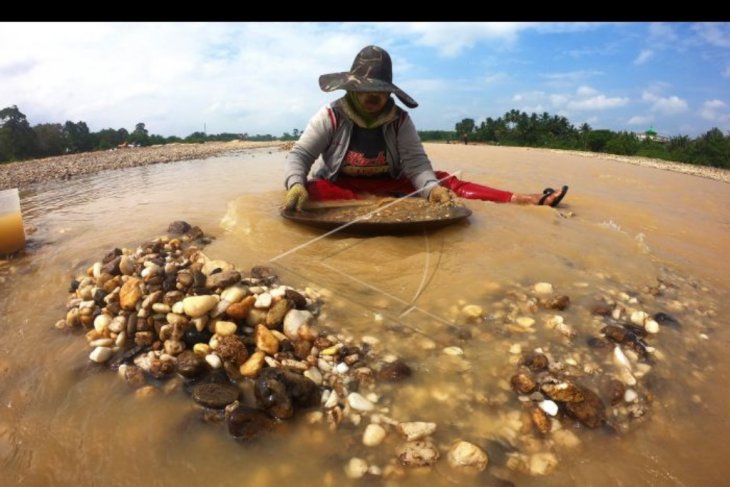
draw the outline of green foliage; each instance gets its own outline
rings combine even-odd
[[[128,136],[127,142],[139,146],[146,146],[151,145],[150,138],[147,130],[144,123],[137,123],[133,132]]]
[[[417,132],[423,141],[460,140],[466,133],[470,141],[506,145],[559,148],[642,156],[726,168],[730,168],[730,136],[716,127],[694,139],[682,135],[659,141],[654,133],[640,141],[635,134],[627,132],[615,132],[603,129],[595,130],[585,122],[577,129],[565,117],[544,112],[529,114],[514,109],[495,119],[490,117],[477,125],[474,119],[466,118],[455,124],[455,131],[426,130]],[[269,134],[228,133],[210,134],[196,131],[184,138],[175,136],[165,137],[149,133],[144,123],[137,123],[131,134],[124,128],[117,129],[107,128],[93,134],[84,121],[75,122],[67,121],[64,125],[48,123],[31,127],[25,115],[15,105],[0,110],[0,163],[36,157],[46,157],[65,153],[98,150],[110,150],[125,144],[150,145],[173,143],[203,143],[209,141],[249,140],[256,141],[297,140],[302,132],[296,128],[278,138]]]
[[[218,134],[209,134],[207,141],[223,141],[225,142],[235,140],[243,140],[244,136],[242,134],[228,133],[222,133]]]
[[[730,168],[730,136],[726,136],[717,128],[713,128],[695,140],[693,146],[690,151],[690,162],[697,164],[726,168]]]
[[[589,149],[594,152],[604,152],[604,150],[609,141],[613,136],[613,132],[609,130],[602,129],[600,130],[595,130],[590,132],[587,137],[587,145]]]
[[[35,156],[46,157],[63,153],[65,149],[65,142],[63,128],[62,124],[40,124],[33,127],[36,138],[36,144]]]
[[[266,134],[262,135],[261,134],[257,134],[252,136],[248,136],[246,140],[255,141],[272,141],[276,140],[276,138],[270,134]]]
[[[231,133],[209,134],[202,132],[194,132],[183,139],[177,136],[164,137],[160,135],[150,134],[144,122],[137,123],[131,133],[124,128],[117,129],[109,128],[103,129],[98,132],[91,132],[84,121],[75,122],[67,121],[63,124],[40,124],[31,128],[24,114],[14,105],[0,111],[0,163],[31,158],[99,150],[112,150],[119,147],[159,145],[171,143],[202,143],[210,141],[250,140],[255,141],[274,141],[278,138],[268,134],[251,136],[247,133]],[[301,134],[300,129],[294,129],[292,134],[285,133],[284,138],[290,140],[297,139]]]
[[[110,128],[99,131],[98,133],[92,134],[95,140],[94,147],[99,150],[107,150],[115,148],[123,144],[127,141],[129,134],[127,130],[122,128],[122,129],[117,130]]]
[[[63,133],[65,144],[65,152],[76,153],[89,151],[93,149],[93,138],[85,122],[81,121],[76,123],[67,120],[63,127]]]
[[[604,129],[595,130],[586,122],[576,128],[563,116],[551,115],[546,112],[528,114],[514,109],[495,119],[489,117],[476,126],[472,125],[473,119],[464,119],[455,125],[456,131],[451,133],[455,139],[468,132],[470,141],[505,145],[543,147],[578,150],[586,150],[624,155],[635,155],[674,161],[730,168],[730,134],[725,134],[715,127],[695,140],[682,135],[668,139],[660,138],[653,128],[644,133],[641,141],[633,132],[615,132]],[[418,131],[423,140],[443,140],[435,135],[439,131]]]
[[[284,133],[280,138],[279,140],[286,141],[298,140],[301,135],[302,131],[298,129],[294,128],[291,134],[288,132],[284,132]]]
[[[417,132],[419,136],[422,141],[449,141],[457,139],[457,132],[453,131],[428,130],[426,131],[419,131]]]
[[[35,153],[36,147],[36,134],[31,128],[24,114],[15,105],[4,109],[0,110],[0,162],[19,160],[30,157]]]
[[[634,155],[638,153],[640,148],[641,143],[635,134],[627,132],[621,132],[609,138],[604,147],[604,152],[621,155]]]
[[[187,143],[203,143],[207,140],[207,136],[204,132],[196,131],[184,138],[183,141]]]
[[[455,127],[455,131],[461,138],[465,135],[470,135],[474,132],[475,128],[475,123],[474,119],[469,118],[465,118],[460,122],[456,123]]]

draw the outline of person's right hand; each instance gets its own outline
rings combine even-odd
[[[303,184],[297,183],[292,186],[288,191],[285,200],[285,209],[290,211],[295,209],[300,212],[304,204],[308,199],[309,195]]]

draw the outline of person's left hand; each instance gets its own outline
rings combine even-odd
[[[435,186],[431,191],[428,197],[428,201],[431,203],[440,204],[447,204],[452,202],[457,196],[450,190],[442,186]]]

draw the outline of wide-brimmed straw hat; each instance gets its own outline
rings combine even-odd
[[[416,108],[419,104],[401,89],[392,83],[392,62],[389,54],[382,48],[375,46],[367,46],[358,53],[349,72],[341,72],[321,75],[319,79],[320,88],[324,91],[328,92],[340,89],[358,92],[392,92],[409,108]]]

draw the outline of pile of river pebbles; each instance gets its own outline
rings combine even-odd
[[[343,468],[350,479],[370,475],[390,477],[405,474],[404,467],[432,466],[445,453],[448,464],[457,470],[484,471],[488,461],[486,453],[474,444],[457,439],[449,445],[437,447],[431,439],[437,425],[431,422],[399,421],[389,417],[387,401],[376,394],[376,381],[397,382],[410,377],[412,369],[395,355],[381,355],[376,337],[363,337],[359,344],[351,337],[316,329],[316,320],[322,301],[318,291],[310,288],[300,290],[281,284],[271,268],[256,266],[246,276],[229,263],[208,258],[199,248],[210,241],[200,229],[183,222],[172,222],[166,235],[145,243],[134,249],[115,249],[71,282],[66,317],[55,324],[58,329],[85,329],[92,362],[112,368],[142,397],[160,387],[171,388],[180,383],[198,405],[206,421],[225,421],[229,434],[239,440],[250,440],[272,430],[301,410],[307,410],[306,420],[312,424],[325,423],[334,431],[344,422],[357,429],[361,444],[370,448],[381,444],[387,436],[399,438],[395,456],[385,460],[379,465],[357,457],[348,457]]]
[[[581,290],[590,288],[587,283],[574,283],[578,303],[574,303],[570,296],[556,291],[551,283],[543,282],[500,287],[486,306],[481,303],[465,304],[450,311],[464,339],[464,349],[453,346],[443,350],[446,354],[467,356],[487,344],[496,353],[502,352],[507,359],[503,366],[471,375],[468,362],[462,358],[464,382],[453,394],[459,394],[463,405],[453,409],[454,419],[494,409],[497,414],[484,416],[491,424],[487,426],[476,425],[478,436],[490,438],[504,453],[504,466],[492,466],[491,473],[500,474],[506,468],[528,475],[547,475],[554,471],[559,462],[557,454],[580,446],[580,431],[586,429],[611,435],[624,434],[648,418],[658,389],[668,382],[676,381],[668,364],[670,358],[662,349],[675,345],[675,359],[694,357],[685,367],[695,369],[691,376],[699,378],[701,369],[708,366],[702,356],[702,342],[708,340],[708,319],[716,313],[696,299],[709,290],[673,274],[669,283],[659,279],[656,285],[630,290],[624,285],[610,282],[592,295]],[[473,385],[477,376],[493,376],[492,385]],[[700,396],[687,394],[693,403],[700,403]],[[450,420],[460,428],[464,422]],[[507,390],[516,395],[506,397]]]
[[[475,474],[483,485],[509,485],[510,470],[530,475],[549,475],[559,463],[558,454],[579,447],[582,428],[621,435],[648,417],[658,389],[674,379],[663,349],[672,346],[685,360],[695,382],[704,380],[702,368],[710,367],[703,351],[715,314],[714,305],[706,305],[707,288],[663,269],[656,285],[634,290],[601,273],[598,288],[576,281],[570,295],[556,291],[550,282],[492,285],[484,300],[447,305],[453,326],[440,325],[427,334],[405,326],[391,326],[375,313],[384,335],[355,338],[332,328],[322,305],[337,306],[337,298],[325,289],[297,289],[280,283],[271,268],[256,266],[245,275],[225,261],[209,259],[200,249],[210,241],[199,228],[175,221],[165,235],[133,249],[115,249],[72,282],[66,317],[55,324],[58,329],[85,329],[92,362],[114,369],[142,397],[158,389],[175,390],[181,386],[192,397],[202,420],[224,424],[232,437],[245,442],[276,430],[293,416],[351,435],[347,451],[337,456],[347,478],[367,477],[399,478],[414,469],[433,469],[442,474]],[[408,380],[413,371],[401,358],[384,350],[391,334],[425,352],[423,368],[450,371],[449,379],[429,389]],[[428,421],[403,421],[416,404],[426,411],[448,404],[449,414],[438,424]],[[506,358],[485,367],[474,367],[467,357],[480,355],[486,349]],[[403,408],[398,398],[406,398],[411,407]],[[429,354],[444,343],[443,353]],[[695,394],[690,401],[701,405],[701,398]]]

